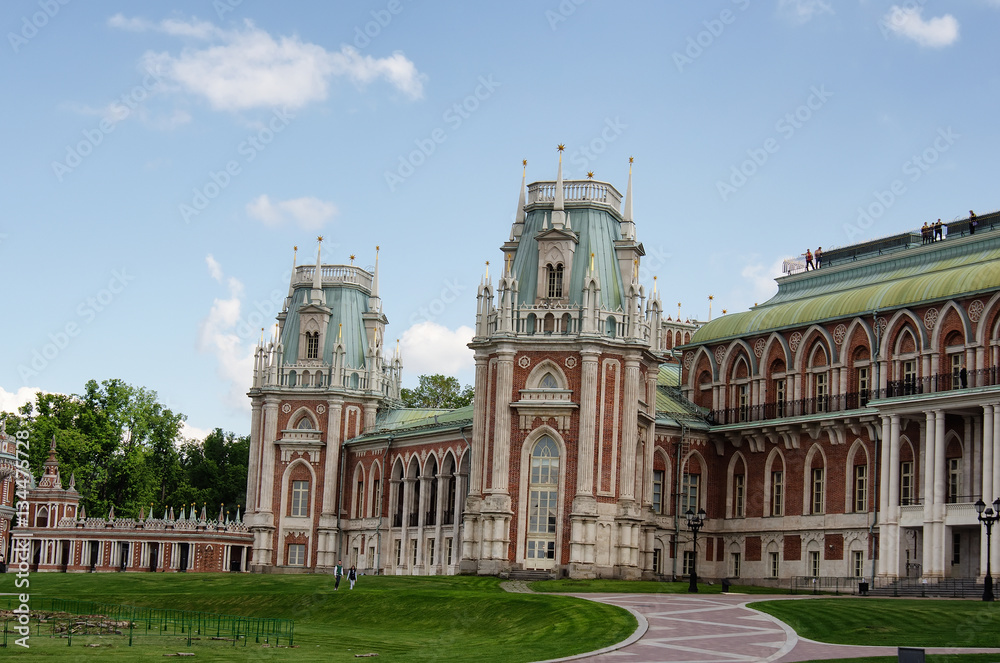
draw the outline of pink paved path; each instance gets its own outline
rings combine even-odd
[[[775,598],[793,598],[809,600],[805,597],[730,595],[613,594],[582,594],[576,596],[628,608],[639,618],[640,627],[631,643],[612,651],[596,652],[565,660],[585,659],[597,662],[632,663],[660,662],[723,663],[758,661],[787,663],[801,661],[870,656],[897,656],[897,647],[833,645],[801,638],[788,626],[773,617],[746,607],[746,603]],[[1000,649],[927,648],[925,653],[1000,653]]]

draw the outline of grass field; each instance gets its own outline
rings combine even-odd
[[[799,636],[819,641],[838,644],[928,647],[1000,647],[1000,604],[962,600],[845,598],[758,602],[751,604],[753,608],[773,615],[795,629]],[[990,660],[998,661],[998,655],[992,654]]]
[[[345,583],[334,593],[332,577],[318,575],[176,574],[128,574],[32,574],[30,595],[82,599],[136,605],[295,620],[295,648],[264,648],[251,642],[244,649],[202,639],[188,646],[185,639],[168,636],[142,638],[130,649],[126,638],[104,637],[100,648],[87,648],[75,637],[71,648],[63,639],[31,637],[29,650],[9,648],[1,653],[55,660],[163,660],[164,653],[195,651],[198,660],[311,661],[357,661],[356,654],[377,653],[379,661],[534,661],[590,651],[624,640],[636,629],[635,619],[622,609],[571,597],[504,593],[496,578],[456,576],[434,577],[360,577],[356,590],[348,590]],[[13,574],[0,576],[0,592],[14,592]]]

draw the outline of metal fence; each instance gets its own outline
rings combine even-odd
[[[207,638],[230,641],[234,647],[241,641],[244,647],[251,638],[258,643],[263,642],[277,646],[283,643],[289,646],[293,645],[294,633],[294,620],[237,616],[195,611],[142,607],[81,600],[37,597],[29,602],[28,626],[32,637],[67,638],[67,646],[72,646],[73,637],[90,636],[127,636],[130,647],[135,637],[156,636],[170,636],[186,638],[188,646],[195,639]],[[24,626],[18,615],[12,612],[21,605],[16,596],[7,596],[6,610],[12,614],[3,618],[3,631],[0,647],[8,647],[8,641],[19,637],[18,626]]]

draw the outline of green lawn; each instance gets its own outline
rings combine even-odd
[[[607,579],[581,580],[568,579],[548,580],[529,583],[529,587],[536,592],[571,593],[687,593],[689,586],[688,582],[635,581]],[[733,585],[729,590],[734,593],[757,594],[788,594],[788,589]],[[710,594],[721,594],[721,584],[706,584],[698,583],[699,593]]]
[[[981,647],[1000,648],[1000,604],[968,600],[833,598],[784,601],[753,602],[752,607],[776,617],[795,629],[799,636],[819,641],[838,644],[928,647]],[[999,660],[995,653],[990,660]]]
[[[360,577],[356,590],[348,590],[344,582],[336,593],[330,575],[171,574],[44,574],[31,575],[31,596],[47,596],[241,615],[295,619],[295,648],[229,647],[223,643],[201,640],[187,647],[186,640],[167,636],[143,638],[140,645],[128,648],[126,638],[103,637],[101,648],[84,648],[77,637],[69,648],[64,640],[32,637],[29,651],[8,649],[5,653],[63,660],[110,658],[121,660],[162,660],[165,653],[193,650],[199,660],[356,661],[355,654],[378,653],[378,661],[468,661],[528,661],[565,656],[601,648],[623,640],[636,629],[635,618],[622,609],[571,597],[505,593],[495,578],[458,576],[436,577]],[[0,577],[0,592],[14,592],[12,573]]]

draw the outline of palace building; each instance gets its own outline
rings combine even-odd
[[[476,297],[474,405],[456,410],[406,409],[399,403],[401,358],[385,349],[386,318],[379,295],[378,258],[373,273],[351,265],[297,265],[274,338],[257,349],[252,390],[251,462],[246,521],[255,539],[251,569],[268,572],[329,571],[339,559],[368,573],[423,574],[538,572],[567,577],[659,578],[689,574],[697,562],[700,576],[775,582],[795,576],[982,577],[986,542],[976,519],[975,500],[1000,497],[1000,453],[992,448],[1000,432],[1000,231],[1000,213],[980,217],[978,234],[965,219],[948,225],[948,239],[928,244],[917,231],[826,252],[821,269],[778,278],[778,294],[762,305],[704,323],[666,317],[659,287],[638,282],[644,250],[632,212],[631,171],[624,196],[606,181],[562,179],[561,160],[555,180],[523,184],[498,276],[483,278]],[[685,515],[704,509],[707,518],[695,552]]]
[[[983,578],[988,544],[977,519],[976,503],[1000,497],[1000,212],[947,224],[947,238],[932,242],[911,231],[825,252],[821,268],[780,277],[777,294],[762,305],[704,322],[674,318],[663,310],[661,285],[642,283],[641,219],[633,218],[631,166],[624,195],[612,184],[592,179],[563,180],[561,158],[553,181],[522,182],[514,221],[501,247],[502,266],[480,280],[472,342],[475,365],[474,403],[454,410],[404,408],[400,396],[402,357],[385,342],[389,319],[380,297],[378,249],[372,270],[321,262],[295,266],[274,334],[256,348],[251,387],[251,438],[245,518],[208,520],[205,513],[125,521],[77,514],[78,494],[62,487],[53,453],[30,499],[36,567],[41,570],[138,569],[246,570],[277,573],[330,572],[340,559],[362,572],[411,575],[532,573],[562,577],[665,578],[688,575],[782,584],[795,577]],[[12,515],[10,483],[1,477],[0,534]],[[694,539],[686,515],[705,514],[701,536]],[[991,563],[1000,569],[1000,544]]]

